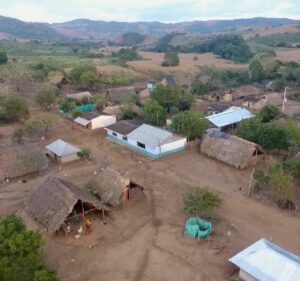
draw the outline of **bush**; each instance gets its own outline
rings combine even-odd
[[[36,94],[35,99],[36,103],[38,103],[45,111],[49,111],[52,104],[54,104],[56,99],[56,95],[55,91],[51,90],[41,90]]]
[[[0,53],[0,66],[2,64],[6,64],[8,61],[7,53],[2,51]]]
[[[187,214],[194,215],[202,217],[209,217],[213,216],[214,212],[221,206],[222,201],[217,194],[214,193],[202,188],[198,187],[194,187],[191,191],[184,194],[183,196],[184,210]]]
[[[281,113],[277,106],[269,105],[265,105],[260,111],[258,115],[261,119],[262,122],[265,123],[269,122],[275,119],[280,116]]]
[[[300,161],[295,159],[289,159],[283,163],[283,167],[286,172],[292,174],[293,176],[300,177]]]
[[[23,141],[24,134],[24,130],[21,128],[17,129],[16,129],[13,134],[11,138],[14,143],[21,144]]]
[[[175,52],[166,52],[165,57],[164,55],[164,60],[161,65],[166,67],[171,66],[175,66],[179,65],[179,57],[177,53]]]
[[[71,114],[73,119],[74,119],[82,115],[82,113],[80,109],[76,108],[75,108],[71,110]]]
[[[83,147],[80,151],[79,153],[78,151],[78,157],[79,155],[80,159],[85,160],[89,160],[91,155],[91,151],[90,148],[87,147]]]

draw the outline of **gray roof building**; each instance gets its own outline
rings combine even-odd
[[[68,156],[69,155],[76,154],[81,151],[80,150],[80,149],[76,147],[71,144],[64,141],[60,139],[59,139],[54,142],[50,144],[47,146],[46,147],[47,150],[55,154],[60,157]]]

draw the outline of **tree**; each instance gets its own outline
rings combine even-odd
[[[183,112],[174,116],[172,120],[171,129],[176,133],[181,134],[186,136],[188,141],[196,139],[201,137],[204,131],[209,127],[209,123],[208,121],[202,114],[193,112]]]
[[[95,75],[97,72],[97,71],[95,67],[90,65],[80,65],[75,67],[70,71],[69,76],[70,80],[75,84],[81,84],[81,77],[83,73],[88,72],[93,72]],[[83,81],[85,79],[84,77]]]
[[[67,113],[65,112],[71,112],[75,107],[75,103],[74,101],[67,98],[64,98],[60,103],[60,108],[63,112]]]
[[[265,123],[269,122],[277,118],[281,114],[279,108],[273,105],[265,105],[260,111],[258,115],[261,119],[262,122]]]
[[[82,115],[82,111],[80,109],[76,108],[75,108],[71,110],[71,114],[73,119],[74,119]]]
[[[292,201],[294,193],[293,178],[292,176],[285,173],[282,165],[277,163],[271,165],[268,172],[270,180],[269,182],[269,186],[271,190],[275,200],[278,202],[279,201],[283,203],[284,204],[286,200],[290,200]]]
[[[30,133],[31,134],[36,134],[42,132],[43,132],[43,138],[46,138],[49,130],[54,123],[55,122],[55,118],[54,115],[47,113],[42,113],[32,116],[26,123],[26,131]]]
[[[96,96],[94,100],[94,101],[96,104],[96,108],[99,110],[101,110],[106,107],[109,102],[109,99],[107,95],[98,95],[100,96]]]
[[[179,61],[179,57],[177,53],[178,52],[166,52],[164,58],[164,60],[161,65],[167,67],[171,66],[175,66],[179,65],[180,59]]]
[[[9,61],[8,60],[7,53],[3,51],[0,51],[0,65],[5,64]]]
[[[55,103],[56,97],[56,93],[52,90],[41,90],[39,91],[38,91],[35,97],[35,101],[45,110],[43,111],[49,111],[52,104],[53,105]]]
[[[148,123],[158,126],[162,126],[165,124],[167,115],[166,110],[155,100],[150,100],[145,104],[144,109],[145,121]]]
[[[262,129],[262,124],[261,119],[256,117],[257,118],[253,118],[241,121],[238,125],[236,131],[235,131],[238,136],[242,138],[252,142],[259,143],[259,137],[261,133]]]
[[[79,82],[82,87],[85,88],[89,88],[95,85],[97,81],[97,77],[95,73],[91,71],[84,71],[80,76]]]
[[[12,140],[12,142],[19,144],[21,144],[23,141],[24,134],[24,130],[21,128],[17,129],[16,129],[13,134],[11,138]]]
[[[0,96],[0,120],[7,121],[14,121],[26,119],[28,117],[29,111],[28,106],[24,98],[22,97],[18,94],[14,93],[13,93],[8,94],[3,96]]]
[[[9,216],[0,220],[0,280],[11,281],[58,281],[54,273],[50,271],[43,265],[43,261],[40,253],[40,249],[43,244],[42,236],[37,231],[28,231],[20,218],[13,216]],[[46,278],[41,279],[42,275]]]
[[[249,67],[250,73],[250,80],[254,82],[261,82],[264,78],[265,77],[264,70],[262,65],[259,61],[255,60],[254,60],[250,63]]]
[[[222,201],[217,194],[200,187],[193,187],[191,191],[188,192],[183,195],[184,210],[187,214],[194,215],[202,217],[209,217],[213,216],[214,212],[221,206]]]
[[[22,85],[31,80],[30,72],[25,66],[19,63],[14,63],[12,64],[8,64],[6,68],[6,72],[7,80],[10,81],[11,84],[14,85],[16,91],[20,91]]]

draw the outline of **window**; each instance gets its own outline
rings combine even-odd
[[[137,146],[141,148],[145,149],[145,144],[138,142],[137,141]]]
[[[123,140],[126,141],[128,140],[127,136],[123,136]]]
[[[117,133],[113,132],[112,135],[116,137],[117,137]]]

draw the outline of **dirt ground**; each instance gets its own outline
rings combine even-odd
[[[49,171],[45,174],[28,178],[27,184],[16,181],[0,186],[0,216],[17,212],[23,209],[23,202],[26,194],[40,182],[49,173],[71,181],[81,187],[97,172],[108,165],[120,171],[145,187],[144,196],[138,200],[129,202],[124,208],[113,209],[104,225],[100,219],[93,218],[92,234],[78,238],[61,236],[51,237],[44,233],[46,243],[44,250],[46,262],[57,271],[62,281],[131,280],[135,281],[192,280],[211,281],[226,280],[237,270],[227,261],[230,257],[258,239],[264,237],[295,253],[300,255],[300,225],[297,217],[271,206],[265,205],[246,197],[251,170],[240,171],[207,158],[199,154],[196,148],[191,148],[184,152],[157,160],[151,160],[124,148],[105,139],[105,133],[102,129],[91,132],[76,127],[72,129],[70,122],[60,118],[46,141],[40,141],[38,145],[44,146],[58,137],[79,146],[88,145],[92,150],[93,160],[88,162],[77,162],[62,166],[51,163]],[[219,193],[223,200],[223,204],[213,224],[213,235],[207,240],[195,240],[184,235],[183,230],[187,217],[182,210],[182,194],[194,185],[205,186]]]
[[[140,52],[140,55],[146,60],[128,62],[129,67],[134,70],[142,73],[149,72],[162,72],[166,73],[177,72],[193,72],[197,71],[199,67],[204,66],[214,66],[220,68],[242,68],[247,67],[247,65],[237,64],[232,61],[221,59],[217,57],[211,53],[199,54],[194,53],[186,54],[179,54],[180,62],[179,66],[173,67],[162,67],[161,64],[163,61],[164,53],[145,52]],[[195,56],[199,59],[194,60]]]
[[[299,63],[300,61],[300,49],[298,48],[294,49],[280,49],[276,51],[277,57],[277,59],[285,62],[289,62],[294,61]]]

